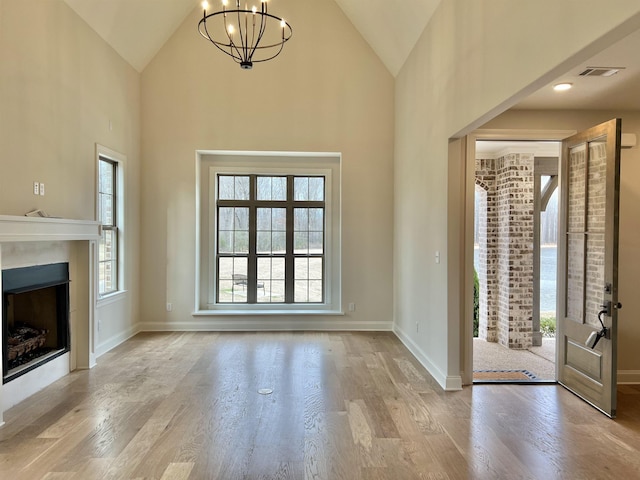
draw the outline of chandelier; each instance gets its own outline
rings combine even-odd
[[[230,56],[244,69],[251,69],[254,62],[263,62],[274,58],[279,55],[285,44],[292,36],[292,27],[283,19],[267,12],[267,0],[260,0],[260,9],[253,5],[250,9],[246,3],[243,10],[240,6],[240,0],[231,0],[235,5],[235,9],[227,9],[229,0],[222,0],[222,10],[211,13],[207,12],[209,6],[207,1],[201,2],[204,10],[203,17],[198,24],[199,33],[224,53]]]

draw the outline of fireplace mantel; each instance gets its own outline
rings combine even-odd
[[[17,216],[0,215],[0,243],[5,242],[55,241],[99,240],[99,222],[94,221],[52,218]]]

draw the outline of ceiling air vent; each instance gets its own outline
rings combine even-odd
[[[578,75],[583,76],[592,76],[609,77],[615,74],[626,67],[588,67]]]

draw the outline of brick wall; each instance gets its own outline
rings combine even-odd
[[[516,349],[528,348],[532,343],[533,285],[533,180],[534,154],[508,154],[497,159],[476,159],[476,182],[487,194],[481,194],[479,224],[479,275],[481,287],[480,304],[480,337]]]

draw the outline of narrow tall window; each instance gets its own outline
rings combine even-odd
[[[119,291],[118,278],[119,236],[118,221],[118,191],[117,187],[118,181],[118,163],[103,156],[99,156],[98,167],[98,220],[101,224],[102,232],[99,244],[98,261],[99,293],[100,297]]]
[[[217,284],[216,303],[285,304],[324,303],[325,297],[325,176],[292,175],[218,174],[216,178],[216,224],[217,228],[216,257]]]

